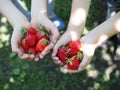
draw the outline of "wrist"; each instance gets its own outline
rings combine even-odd
[[[31,16],[34,20],[35,19],[39,17],[39,14],[44,14],[42,15],[47,16],[47,0],[32,0],[32,5],[31,12]]]
[[[86,44],[88,44],[94,46],[96,48],[99,44],[103,43],[100,41],[104,38],[105,40],[105,37],[101,37],[94,35],[92,35],[88,33],[89,34],[87,34],[81,38],[82,39],[80,40]]]
[[[21,28],[28,27],[29,26],[29,22],[28,21],[23,19],[23,20],[20,21],[16,23],[13,27],[13,28]],[[20,29],[18,29],[18,30],[22,30]],[[17,30],[17,29],[16,29],[16,30]]]
[[[77,30],[71,29],[67,29],[66,33],[69,33],[71,39],[74,40],[79,40],[81,36],[81,35]]]
[[[67,31],[72,33],[73,32],[77,34],[75,35],[79,35],[81,37],[82,34],[84,29],[83,27],[78,27],[80,26],[76,27],[78,26],[71,26],[73,25],[69,26],[68,24]]]
[[[31,14],[31,21],[38,21],[40,19],[38,18],[42,18],[39,16],[43,15],[42,16],[48,17],[46,12],[40,12],[36,14]]]

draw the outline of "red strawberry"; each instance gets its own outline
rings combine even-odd
[[[67,48],[63,47],[61,48],[59,48],[57,54],[57,55],[62,62],[65,63],[66,63],[67,58],[69,57],[68,50]]]
[[[43,31],[38,32],[40,31],[38,31],[36,34],[37,40],[40,40],[42,38],[48,39],[48,35]]]
[[[35,34],[37,31],[36,32],[35,28],[31,27],[28,29],[28,34]]]
[[[77,55],[78,51],[78,50],[71,48],[68,49],[69,55],[71,57]]]
[[[68,44],[69,47],[73,49],[80,50],[81,46],[81,44],[80,40],[75,40],[77,41],[70,41]]]
[[[41,52],[45,49],[44,48],[48,45],[48,40],[43,38],[41,39],[40,39],[36,45],[36,51]]]
[[[29,53],[36,54],[37,52],[35,47],[31,47],[29,50]]]
[[[26,45],[24,39],[21,44],[22,49],[26,52],[29,52],[29,47]]]
[[[37,41],[36,36],[32,34],[29,34],[25,36],[25,41],[26,45],[30,46],[28,47],[33,47],[36,43]]]
[[[77,70],[81,61],[80,58],[79,58],[73,57],[75,58],[71,58],[73,59],[69,61],[67,65],[68,67],[68,69],[75,70]]]

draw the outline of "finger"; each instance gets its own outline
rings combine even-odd
[[[58,57],[52,57],[54,63],[59,65],[62,66],[63,64],[59,59]]]
[[[79,66],[79,68],[83,68],[87,66],[91,61],[92,60],[92,56],[88,56],[87,54],[83,54],[83,59]]]
[[[62,44],[62,43],[58,41],[54,47],[53,50],[52,55],[53,57],[57,55],[58,48],[63,45]]]
[[[64,64],[59,60],[55,60],[54,63],[61,66]]]
[[[19,55],[17,56],[22,56],[23,54],[24,53],[20,50],[18,49],[13,50],[11,51],[15,53]]]
[[[44,58],[44,56],[50,52],[50,51],[54,46],[53,42],[52,44],[51,42],[40,54],[40,58]]]
[[[66,63],[64,66],[65,69],[68,69],[68,67]]]
[[[31,54],[29,58],[29,60],[34,60],[35,56],[34,54]]]
[[[24,55],[20,56],[21,59],[25,59],[26,61],[26,59],[29,60],[30,55],[28,54],[22,54]]]
[[[39,57],[37,55],[34,59],[34,61],[38,61],[39,59]]]
[[[60,34],[59,34],[57,30],[57,32],[53,31],[51,36],[49,37],[51,37],[51,41],[55,44],[60,36]]]
[[[69,42],[70,39],[66,39],[69,37],[66,38],[66,36],[62,36],[57,42],[54,47],[53,50],[52,56],[56,56],[58,49],[60,46],[65,45]],[[64,39],[64,37],[65,37],[65,38]]]
[[[76,70],[72,70],[68,68],[67,63],[66,65],[65,63],[64,68],[67,69],[68,74],[69,73],[77,73],[83,70],[83,68],[79,68]]]
[[[67,72],[70,73],[77,73],[81,71],[76,70],[69,70],[69,68]]]
[[[52,58],[55,62],[55,60],[59,60],[59,58],[55,56],[54,58],[52,55]]]

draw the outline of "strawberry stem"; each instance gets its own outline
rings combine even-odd
[[[43,38],[42,37],[41,42],[46,43],[50,42],[46,39],[44,38]]]
[[[44,26],[40,25],[39,30],[41,31],[42,35],[46,34],[48,37],[49,35]]]
[[[83,59],[83,55],[82,52],[79,51],[77,54],[77,58],[80,58],[82,60]]]
[[[72,57],[68,59],[67,60],[67,64],[68,62],[72,62],[72,60],[76,57],[74,56]]]
[[[41,25],[40,25],[39,29],[42,31],[45,31],[45,27]]]
[[[27,28],[22,28],[21,31],[22,34],[25,35],[27,34]]]

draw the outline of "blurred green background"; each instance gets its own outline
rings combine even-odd
[[[13,28],[11,26],[7,20],[4,16],[0,14],[0,90],[120,90],[120,65],[118,64],[113,63],[112,58],[111,60],[111,55],[108,53],[106,48],[102,49],[97,48],[95,52],[95,54],[92,61],[84,71],[74,74],[69,74],[65,73],[65,70],[57,65],[54,64],[50,56],[52,54],[48,54],[43,60],[39,60],[38,62],[23,60],[20,59],[16,54],[12,53],[10,44],[10,40]],[[106,14],[106,5],[101,2],[99,1],[101,0],[92,0],[85,28],[84,33],[85,34],[99,24],[105,20]],[[60,1],[62,0],[56,0],[55,8],[55,12],[65,21],[66,27],[68,22],[70,13],[71,5],[71,1],[73,0],[66,0]],[[22,0],[22,1],[30,11],[30,1],[32,0]],[[111,49],[113,48],[111,45]]]

